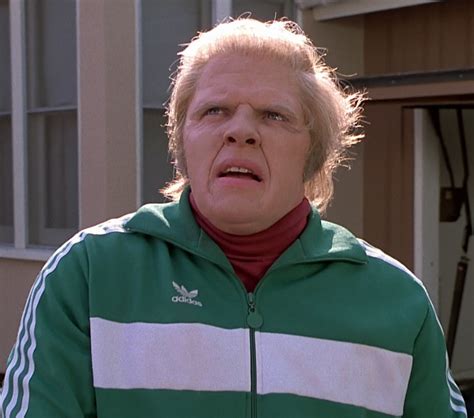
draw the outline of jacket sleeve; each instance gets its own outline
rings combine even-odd
[[[9,357],[2,396],[0,404],[5,418],[52,418],[59,417],[64,418],[95,417],[95,400],[92,379],[89,328],[87,270],[87,256],[82,245],[82,238],[80,233],[56,251],[40,272],[29,294],[21,321],[16,343]]]
[[[407,392],[403,418],[466,418],[467,414],[465,404],[460,392],[450,373],[442,329],[433,307],[429,301],[427,313],[422,327],[418,335],[414,345],[412,370]]]

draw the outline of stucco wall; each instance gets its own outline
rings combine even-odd
[[[330,221],[343,225],[358,237],[363,237],[363,166],[364,162],[363,141],[351,149],[351,155],[350,168],[342,167],[337,170],[334,177],[335,181],[334,199],[328,209],[325,218]]]
[[[28,261],[7,259],[0,259],[0,359],[0,372],[5,372],[7,358],[15,341],[24,305],[30,289],[34,280],[42,266],[43,262]]]

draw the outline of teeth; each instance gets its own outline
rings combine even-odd
[[[253,174],[253,172],[252,171],[245,168],[239,167],[229,167],[223,172],[225,173],[229,173],[233,172],[240,173],[244,173]]]

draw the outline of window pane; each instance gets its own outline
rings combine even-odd
[[[9,24],[9,5],[7,0],[0,0],[0,243],[13,243],[13,182],[12,157],[11,118],[9,114],[11,110],[11,104],[10,47]]]
[[[291,2],[283,0],[257,0],[259,1],[251,0],[233,0],[233,16],[237,17],[246,12],[251,12],[251,17],[257,19],[266,21],[272,19],[285,17],[292,18],[291,13]]]
[[[177,52],[183,48],[178,45],[188,42],[202,26],[204,22],[210,21],[210,8],[201,9],[202,0],[164,0],[160,1],[152,0],[142,0],[142,41],[143,61],[142,65],[143,71],[143,101],[145,106],[162,107],[168,96],[167,90],[169,85],[170,68],[177,58]]]
[[[11,63],[10,58],[10,49],[9,45],[10,41],[9,32],[9,13],[8,2],[5,0],[0,0],[0,112],[7,112],[11,110],[10,67]]]
[[[168,156],[168,140],[164,125],[166,121],[163,110],[145,110],[144,115],[143,138],[144,136],[143,169],[143,203],[161,202],[165,201],[164,197],[160,194],[159,190],[168,182],[173,178],[173,167]]]
[[[28,109],[48,107],[75,106],[77,101],[76,50],[76,35],[75,0],[26,0],[27,44],[28,94]]]
[[[13,243],[13,185],[12,156],[11,124],[11,120],[9,116],[0,117],[0,242]]]
[[[29,115],[28,123],[29,129],[28,155],[29,179],[29,199],[30,233],[29,240],[31,244],[58,245],[74,233],[78,226],[78,207],[77,120],[75,111],[60,112]]]

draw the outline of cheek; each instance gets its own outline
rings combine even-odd
[[[204,135],[200,135],[194,130],[193,134],[186,136],[183,145],[188,175],[191,181],[198,181],[207,178],[212,168],[212,163],[215,157],[216,152],[216,148],[209,139],[209,137]]]
[[[309,148],[309,139],[305,138],[293,138],[285,137],[280,141],[276,141],[271,144],[272,146],[267,148],[266,153],[269,158],[273,160],[274,164],[273,165],[282,169],[282,171],[290,172],[296,174],[303,173],[304,167],[308,156]]]

